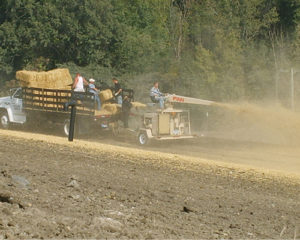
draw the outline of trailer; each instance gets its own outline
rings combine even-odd
[[[67,103],[73,100],[73,94],[71,90],[48,89],[40,88],[16,88],[11,90],[11,95],[0,99],[0,126],[6,130],[15,124],[24,125],[28,124],[36,126],[54,124],[58,125],[61,129],[64,135],[68,136],[69,132],[70,116],[70,111],[66,107]],[[100,111],[95,110],[95,103],[93,94],[86,92],[82,94],[82,100],[77,100],[77,112],[75,130],[79,133],[86,133],[93,129],[107,129],[114,132],[121,113],[112,114],[109,112],[104,110]]]
[[[166,109],[159,109],[156,104],[149,104],[153,107],[148,107],[145,111],[140,117],[141,119],[140,126],[135,130],[137,133],[137,140],[140,145],[145,145],[154,140],[157,141],[168,140],[189,139],[197,137],[197,135],[191,133],[191,127],[190,114],[189,110],[179,109],[174,108],[174,103],[182,103],[202,105],[207,105],[207,106],[216,104],[215,102],[206,100],[182,96],[172,94],[166,97]]]

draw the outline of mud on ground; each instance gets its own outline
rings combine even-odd
[[[1,131],[0,140],[0,238],[116,238],[206,238],[214,239],[261,238],[300,238],[300,182],[298,177],[270,172],[266,173],[254,169],[173,154],[147,151],[77,140],[69,144],[66,139],[53,136],[15,132]]]

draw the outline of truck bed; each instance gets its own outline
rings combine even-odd
[[[48,112],[52,112],[67,113],[70,111],[65,111],[64,108],[65,103],[70,102],[72,93],[71,90],[50,89],[38,88],[22,88],[22,92],[23,106],[24,110],[30,110]],[[92,98],[93,95],[89,93],[84,93],[84,97],[82,102],[78,99],[77,113],[83,115],[95,115],[95,102]]]

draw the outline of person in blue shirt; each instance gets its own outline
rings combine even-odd
[[[153,86],[150,91],[150,96],[151,100],[155,103],[159,103],[161,109],[164,109],[164,103],[167,97],[166,98],[165,94],[161,93],[158,87],[159,85],[158,81],[154,82]]]
[[[100,110],[101,108],[101,102],[99,96],[99,91],[95,86],[95,80],[91,78],[90,80],[89,78],[89,83],[88,88],[89,86],[88,90],[89,92],[94,94],[95,101],[97,102],[97,110]]]

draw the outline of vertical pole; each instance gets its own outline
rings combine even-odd
[[[72,104],[71,107],[70,125],[69,130],[69,134],[68,139],[69,141],[73,141],[74,131],[75,122],[76,112],[76,105],[74,104]]]
[[[294,72],[292,67],[291,70],[291,108],[294,112]]]

